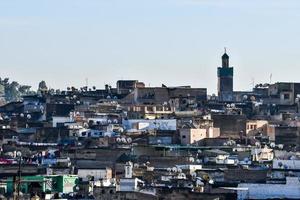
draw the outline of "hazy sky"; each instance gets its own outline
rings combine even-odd
[[[153,86],[159,86],[163,83],[168,86],[183,85],[191,85],[195,87],[207,87],[209,93],[215,92],[217,85],[216,68],[220,65],[224,47],[227,47],[230,58],[230,65],[234,66],[234,89],[239,90],[249,90],[252,85],[252,78],[257,83],[270,81],[270,74],[273,74],[273,81],[300,81],[300,0],[295,0],[25,0],[0,0],[0,76],[19,81],[20,83],[32,85],[36,88],[40,80],[45,80],[51,88],[65,88],[72,85],[77,86],[83,86],[87,77],[90,86],[103,87],[104,83],[109,83],[114,86],[117,79],[137,79]]]

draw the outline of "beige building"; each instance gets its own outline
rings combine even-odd
[[[275,127],[274,125],[270,125],[268,121],[264,120],[248,120],[246,124],[246,133],[248,136],[253,135],[254,135],[259,132],[263,134],[264,135],[269,136],[269,137],[271,141],[275,141]]]
[[[220,135],[220,129],[218,128],[208,127],[210,128],[198,128],[200,129],[192,128],[186,128],[180,129],[180,140],[182,145],[185,145],[194,144],[203,139],[208,138],[212,138],[219,137]]]
[[[247,135],[253,133],[255,133],[259,131],[266,134],[267,133],[268,121],[264,120],[248,120],[246,123],[246,131]]]
[[[172,109],[167,105],[131,105],[127,107],[128,115],[129,118],[135,118],[142,119],[140,118],[147,119],[167,118],[168,118],[169,115],[173,113],[174,112],[170,110]]]

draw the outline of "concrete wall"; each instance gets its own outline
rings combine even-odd
[[[205,129],[180,129],[180,140],[182,145],[184,145],[193,144],[207,137],[207,130]]]
[[[88,176],[90,176],[94,177],[94,180],[105,179],[111,179],[112,177],[112,170],[109,168],[105,168],[107,169],[78,169],[78,177],[84,179],[82,180],[86,181],[88,180]]]
[[[287,127],[285,126],[281,127],[279,126],[275,128],[275,140],[276,144],[284,144],[285,147],[294,146],[299,146],[300,142],[300,137],[299,128],[297,127]]]
[[[214,123],[214,127],[219,128],[220,128],[220,135],[221,137],[225,137],[240,138],[240,131],[244,131],[242,132],[246,133],[246,116],[244,115],[231,115],[217,114],[213,114],[212,117]]]

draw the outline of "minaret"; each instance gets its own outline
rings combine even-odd
[[[225,51],[222,57],[222,67],[218,67],[218,96],[220,101],[224,101],[228,102],[229,101],[233,101],[233,67],[229,67],[229,57],[227,53],[226,54],[226,49],[225,47]]]
[[[222,68],[228,68],[229,66],[229,57],[226,52],[226,48],[224,48],[224,53],[222,57]]]

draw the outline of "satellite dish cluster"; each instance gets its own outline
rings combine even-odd
[[[225,141],[224,146],[232,146],[236,145],[236,142],[234,140],[230,140],[226,142]]]
[[[236,106],[233,102],[232,104],[227,104],[226,107],[230,109],[230,108],[234,109],[232,108],[236,108]]]
[[[118,137],[117,139],[116,137],[116,142],[120,144],[131,144],[132,143],[132,139],[129,137],[125,138],[127,137]]]
[[[171,167],[173,168],[167,168],[167,170],[170,174],[172,172],[175,173],[182,173],[182,169],[175,167]]]
[[[20,115],[19,116],[23,118],[26,117],[27,119],[31,119],[32,118],[31,114],[29,114],[25,115],[24,113],[20,113]]]

